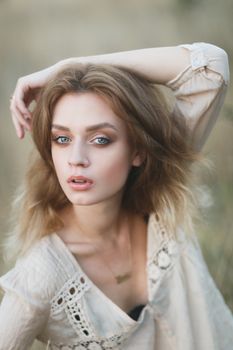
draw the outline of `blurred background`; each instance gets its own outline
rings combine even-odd
[[[19,77],[43,68],[67,57],[90,55],[157,46],[165,46],[202,41],[210,42],[224,48],[229,53],[230,65],[233,52],[233,44],[231,35],[233,31],[233,0],[227,0],[105,0],[39,0],[0,0],[0,141],[0,155],[1,159],[0,174],[0,242],[8,226],[10,207],[13,193],[23,177],[31,144],[29,134],[22,142],[16,138],[9,111],[9,99]],[[233,109],[232,88],[231,85],[219,119],[203,151],[214,164],[214,168],[208,172],[201,172],[202,211],[204,218],[200,223],[197,230],[205,257],[210,271],[231,310],[233,310],[233,121]],[[0,259],[0,275],[10,269]],[[45,349],[36,341],[33,346],[33,350]]]

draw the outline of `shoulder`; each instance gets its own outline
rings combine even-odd
[[[0,286],[5,292],[10,291],[19,294],[24,297],[34,294],[35,300],[39,299],[45,303],[48,303],[52,298],[56,292],[66,281],[69,275],[69,271],[66,263],[53,244],[53,235],[49,235],[44,237],[38,241],[28,250],[26,254],[17,260],[15,266],[0,278]]]

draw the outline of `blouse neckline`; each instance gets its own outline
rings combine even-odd
[[[147,238],[146,252],[147,260],[147,264],[145,267],[146,271],[146,275],[147,287],[148,295],[147,302],[141,312],[139,318],[135,320],[129,316],[127,312],[125,311],[119,306],[99,288],[89,277],[84,271],[79,264],[78,261],[58,234],[55,232],[51,235],[56,241],[59,245],[62,250],[66,255],[68,259],[73,265],[76,271],[80,272],[86,279],[91,286],[95,291],[97,293],[114,309],[115,309],[120,316],[129,324],[134,325],[141,322],[143,318],[144,313],[149,304],[149,278],[147,266],[148,264],[150,253],[150,222],[151,216],[147,223],[147,232],[146,230]]]

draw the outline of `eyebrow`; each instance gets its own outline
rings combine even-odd
[[[105,122],[103,123],[101,123],[93,125],[86,127],[86,129],[84,129],[88,132],[89,131],[93,131],[104,128],[110,128],[115,130],[118,131],[118,129],[113,125],[109,123]],[[53,128],[65,131],[70,131],[70,129],[68,127],[56,124],[52,124],[52,128]]]

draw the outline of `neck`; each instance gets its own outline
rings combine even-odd
[[[120,228],[127,217],[127,214],[122,212],[120,205],[120,203],[105,202],[93,205],[87,206],[75,206],[75,205],[67,207],[63,212],[63,220],[68,233],[69,233],[67,239],[70,241],[75,241],[81,239],[83,242],[83,238],[87,242],[96,242],[113,241],[117,238]]]

